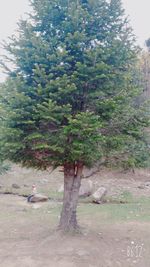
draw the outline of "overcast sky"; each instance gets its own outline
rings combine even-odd
[[[144,46],[144,41],[150,37],[150,14],[149,16],[150,8],[150,0],[122,0],[125,8],[126,10],[126,14],[130,16],[131,26],[132,26],[137,37],[138,42],[143,48]],[[5,39],[12,34],[13,34],[16,28],[16,24],[18,20],[24,13],[29,11],[29,7],[28,0],[0,0],[0,42],[4,39]],[[0,81],[2,76],[0,73]],[[2,53],[0,49],[0,54]]]

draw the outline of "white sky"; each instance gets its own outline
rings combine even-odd
[[[136,34],[138,42],[143,48],[144,46],[144,41],[150,37],[150,0],[122,0],[125,8],[126,10],[126,14],[130,16],[131,25],[133,28],[135,34]],[[12,34],[13,34],[16,28],[16,24],[18,20],[24,13],[29,11],[29,4],[28,0],[0,0],[0,42],[4,39],[5,39]],[[1,82],[3,76],[0,72],[0,80]],[[2,54],[2,50],[0,50],[0,54]]]
[[[150,0],[122,0],[123,3],[126,10],[126,14],[129,15],[130,21],[130,23],[137,37],[138,42],[140,45],[140,46],[144,47],[145,40],[149,38],[150,36]]]

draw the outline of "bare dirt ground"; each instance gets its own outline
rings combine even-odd
[[[111,202],[100,205],[96,205],[86,202],[80,201],[78,211],[79,222],[82,227],[82,234],[78,234],[73,236],[64,236],[56,231],[56,227],[58,223],[61,206],[60,195],[58,195],[57,190],[62,183],[62,173],[56,171],[50,175],[46,172],[36,172],[32,170],[21,169],[20,167],[13,166],[12,170],[7,174],[0,177],[0,245],[0,267],[130,267],[134,266],[141,267],[150,267],[150,186],[145,185],[150,181],[150,174],[149,170],[142,170],[138,171],[134,174],[130,173],[124,173],[117,171],[108,171],[104,170],[90,178],[95,184],[95,186],[102,185],[106,186],[108,191],[108,197],[113,197],[118,198],[123,194],[127,199],[127,203],[124,204]],[[6,192],[23,195],[30,194],[32,183],[36,183],[39,192],[47,194],[51,199],[48,203],[28,204],[25,197],[10,194],[6,196]],[[19,184],[20,188],[16,189],[12,188],[13,183]]]

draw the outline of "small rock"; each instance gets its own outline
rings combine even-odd
[[[40,209],[41,207],[41,205],[40,204],[34,203],[32,207],[34,209]]]
[[[93,190],[93,182],[91,180],[87,180],[83,179],[81,183],[81,186],[79,192],[79,197],[87,197],[91,195]]]
[[[4,185],[0,184],[0,189],[4,187],[2,186]]]
[[[146,187],[150,187],[150,181],[147,181],[145,184]]]
[[[31,203],[44,202],[48,201],[48,197],[41,194],[35,194],[28,196],[27,201]]]
[[[12,188],[16,189],[20,189],[20,186],[19,185],[14,183],[13,185],[12,183]]]
[[[138,186],[139,189],[145,189],[146,187],[150,187],[150,181],[149,181],[145,182],[145,183]]]
[[[94,204],[95,203],[100,204],[105,196],[107,192],[107,189],[104,187],[100,187],[92,196]]]
[[[30,186],[26,184],[22,185],[27,188]]]
[[[141,189],[145,189],[145,186],[143,185],[139,185],[138,188]]]

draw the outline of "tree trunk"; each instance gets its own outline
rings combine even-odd
[[[79,227],[77,223],[76,212],[78,201],[79,191],[81,183],[81,177],[83,168],[83,164],[78,162],[76,167],[75,164],[65,164],[64,167],[64,189],[63,206],[59,225],[59,229],[63,230],[64,231],[73,231],[78,229]]]

